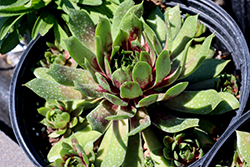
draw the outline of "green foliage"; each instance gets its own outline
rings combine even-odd
[[[237,145],[234,157],[234,164],[237,166],[248,166],[248,165],[250,162],[250,157],[248,151],[249,153],[249,145],[248,145],[250,138],[250,133],[242,131],[238,131],[237,129],[236,133],[237,137]]]
[[[40,60],[40,64],[44,67],[49,68],[53,63],[65,66],[74,67],[72,68],[77,67],[77,64],[74,59],[71,58],[67,51],[66,51],[58,44],[47,43],[47,44],[50,49],[50,51],[45,52],[44,57],[46,58],[42,60]]]
[[[42,107],[38,109],[38,113],[44,116],[45,118],[40,122],[46,126],[50,127],[53,131],[53,132],[49,134],[49,137],[52,138],[64,137],[65,138],[69,137],[74,131],[83,129],[86,125],[85,120],[81,115],[83,111],[84,107],[85,106],[74,107],[73,109],[73,102],[70,101],[66,102],[62,101],[48,100],[46,103],[45,107]],[[84,104],[87,106],[88,104],[89,103]]]
[[[136,4],[132,1],[128,0],[120,4],[114,14],[114,18],[110,19],[106,16],[100,17],[97,24],[88,10],[80,10],[76,8],[62,8],[67,15],[67,23],[73,36],[65,39],[64,48],[67,52],[62,53],[60,49],[55,50],[58,54],[51,52],[46,57],[46,68],[35,69],[36,78],[25,85],[43,98],[57,101],[61,100],[66,104],[81,100],[87,102],[75,106],[75,110],[89,104],[97,104],[84,115],[92,131],[103,135],[98,142],[97,155],[94,164],[98,166],[165,166],[189,164],[203,155],[203,148],[213,143],[206,134],[195,129],[199,127],[200,115],[222,114],[238,108],[240,104],[234,95],[226,93],[232,90],[236,91],[236,83],[234,79],[229,80],[226,74],[215,88],[193,89],[195,84],[217,79],[219,75],[229,61],[211,59],[211,45],[214,34],[205,37],[206,28],[198,19],[198,15],[192,16],[187,15],[185,19],[181,19],[179,6],[166,9],[164,13],[156,7],[150,10],[147,18],[143,15],[144,3]],[[58,110],[54,111],[51,107],[45,116],[58,127],[64,128],[71,117],[71,109],[66,113]],[[67,54],[79,64],[79,68],[68,65],[60,57],[64,58]],[[185,134],[180,132],[193,128],[193,138],[184,139]],[[166,136],[162,143],[162,136],[168,133],[179,133],[173,137]],[[142,141],[145,141],[147,155],[143,156]],[[176,115],[170,113],[185,113],[185,117]],[[43,31],[52,25],[46,25]],[[62,46],[62,42],[56,41]],[[153,128],[158,129],[153,132]],[[44,23],[36,23],[39,25]]]
[[[50,166],[61,167],[65,167],[63,166],[72,167],[76,167],[74,166],[81,167],[87,167],[89,166],[94,167],[93,162],[94,158],[95,160],[95,155],[93,151],[89,152],[84,151],[84,149],[78,142],[74,135],[71,138],[71,145],[67,143],[63,142],[62,143],[62,148],[60,152],[60,155],[61,157],[55,160],[55,162]],[[89,146],[93,148],[93,143],[92,146]]]
[[[203,152],[202,145],[211,146],[211,139],[204,133],[198,130],[194,129],[192,130],[194,131],[188,131],[180,133],[174,134],[174,136],[173,137],[169,136],[165,136],[163,140],[165,147],[163,150],[164,157],[169,160],[171,160],[175,167],[176,166],[185,166],[190,164],[203,156]]]
[[[38,34],[44,35],[48,33],[49,31],[53,31],[55,39],[64,49],[66,47],[62,41],[70,36],[69,25],[67,18],[68,17],[64,15],[69,13],[70,9],[83,10],[87,11],[89,16],[94,19],[96,24],[99,16],[107,16],[112,19],[113,13],[116,8],[119,4],[118,2],[114,2],[110,0],[104,0],[106,1],[98,0],[93,1],[89,0],[25,0],[18,0],[16,1],[0,2],[0,14],[1,22],[0,29],[1,33],[0,38],[0,53],[5,54],[12,49],[24,38],[27,43],[32,39],[36,38]]]

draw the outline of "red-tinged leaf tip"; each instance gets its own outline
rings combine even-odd
[[[136,82],[129,81],[124,83],[123,83],[120,88],[120,96],[123,98],[129,99],[133,99],[143,95],[143,93],[141,89],[139,84]]]
[[[120,87],[124,82],[131,81],[131,79],[128,73],[123,70],[120,68],[116,70],[116,72],[115,70],[111,76],[112,82],[115,87],[119,89]]]
[[[136,27],[132,27],[132,29],[129,33],[129,42],[131,42],[137,39],[138,37],[139,42],[140,42],[139,38],[140,40],[140,33],[141,33],[140,29]]]

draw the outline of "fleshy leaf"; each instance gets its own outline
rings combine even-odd
[[[64,111],[61,115],[62,119],[66,122],[69,122],[70,118],[70,117],[69,113],[65,112]]]
[[[96,83],[98,83],[98,81],[96,77],[95,73],[99,71],[100,70],[97,70],[90,64],[88,60],[84,59],[86,60],[86,65],[85,63],[86,68],[89,72],[91,76]]]
[[[135,6],[133,1],[129,0],[122,3],[122,5],[120,5],[119,6],[117,10],[115,11],[113,23],[112,30],[112,37],[115,38],[120,28],[121,29],[122,29],[121,26],[122,23],[127,22],[125,21],[128,16],[132,14],[139,18],[142,16],[143,12],[143,4],[141,3],[136,5]],[[120,6],[122,7],[120,8],[119,8]]]
[[[149,53],[145,51],[141,51],[140,56],[140,61],[142,61],[147,62],[152,68],[153,63],[151,61],[150,54]]]
[[[78,123],[78,118],[76,117],[74,117],[70,123],[69,128],[71,128],[75,127]]]
[[[108,116],[114,115],[116,114],[116,110],[118,107],[118,106],[113,104],[106,100],[103,100],[100,104],[87,115],[87,118],[91,125],[92,129],[98,131],[98,132],[103,133],[106,129],[108,126],[110,122],[109,120],[105,119]]]
[[[229,111],[231,111],[236,109],[240,107],[240,104],[238,100],[231,94],[227,92],[220,92],[218,93],[219,95],[222,99],[221,103],[216,107],[214,111],[209,114],[212,115],[217,115],[225,113]]]
[[[147,36],[147,40],[150,41],[151,45],[152,43],[152,49],[154,49],[154,50],[158,55],[162,52],[162,48],[161,44],[154,31],[144,22],[143,21],[144,33],[143,31],[144,36]]]
[[[142,95],[143,95],[143,93],[141,89],[139,84],[136,82],[129,81],[124,83],[123,83],[120,88],[120,96],[123,98],[133,99],[138,97]]]
[[[172,115],[167,112],[165,108],[164,110],[161,105],[158,106],[153,108],[152,111],[150,109],[150,117],[153,124],[160,129],[166,132],[171,133],[176,133],[184,130],[190,128],[199,126],[199,119],[195,118],[180,118]]]
[[[100,73],[96,72],[95,75],[100,86],[104,89],[109,92],[111,92],[111,88],[108,82],[105,78],[106,77],[103,77]]]
[[[143,28],[142,23],[134,13],[130,14],[129,16],[125,17],[124,18],[120,25],[120,29],[121,29],[129,34],[129,38],[128,38],[130,42],[137,39],[138,39],[140,43],[141,41],[141,37]]]
[[[92,142],[92,143],[96,141],[102,134],[96,131],[91,130],[90,124],[82,130],[75,133],[74,134],[74,135],[78,141],[81,146],[85,146],[88,142]],[[71,137],[67,138],[65,138],[56,143],[51,149],[48,154],[47,157],[50,162],[54,162],[56,159],[61,158],[60,155],[60,151],[62,148],[62,143],[64,142],[70,145],[71,147]]]
[[[112,71],[110,65],[110,64],[107,58],[105,56],[104,60],[105,70],[105,72],[109,79],[110,77],[111,79],[111,75]]]
[[[106,155],[107,154],[111,139],[113,136],[112,137],[113,129],[111,125],[107,130],[106,133],[105,133],[100,145],[100,146],[97,152],[95,163],[96,166],[101,166],[101,164]]]
[[[206,26],[199,21],[197,23],[197,29],[195,35],[195,37],[199,37],[201,34],[205,33],[206,29],[207,29]],[[202,37],[201,36],[201,38],[202,38]]]
[[[144,167],[144,159],[141,138],[141,133],[138,133],[138,134],[131,136],[130,136],[128,140],[128,144],[126,156],[123,164],[122,167]]]
[[[150,62],[151,67],[154,67],[155,66],[155,62],[157,57],[156,51],[154,49],[153,43],[151,42],[148,36],[145,32],[143,32],[145,45],[144,44],[145,49],[149,54],[150,55],[151,63]]]
[[[140,100],[136,106],[137,108],[141,107],[145,107],[150,105],[151,104],[155,103],[156,102],[158,98],[158,94],[152,94],[150,95],[149,95]]]
[[[179,83],[173,86],[167,90],[165,94],[161,93],[160,93],[157,101],[164,101],[174,97],[178,95],[185,90],[188,85],[188,82],[183,82]]]
[[[104,59],[105,55],[104,57],[104,52],[102,44],[102,40],[101,40],[100,36],[95,36],[96,53],[97,62],[101,70],[104,72]]]
[[[121,68],[118,69],[112,73],[111,77],[113,85],[119,89],[120,87],[124,82],[131,81],[131,79],[128,73],[126,72]]]
[[[149,26],[153,29],[157,36],[157,37],[160,41],[163,46],[164,46],[165,43],[164,43],[166,39],[166,35],[167,29],[164,18],[164,16],[160,10],[160,8],[158,8],[157,6],[153,8],[146,21]]]
[[[70,12],[69,13],[70,18],[69,21],[69,27],[74,36],[78,38],[84,46],[85,46],[91,51],[94,53],[96,52],[95,42],[94,38],[95,34],[95,26],[92,20],[89,15],[86,11],[82,10],[69,9]]]
[[[249,151],[250,147],[249,143],[250,141],[250,133],[242,131],[237,130],[236,132],[237,140],[237,149],[239,153],[239,154],[246,162],[248,165],[250,162],[250,156]]]
[[[145,51],[145,50],[144,46],[143,48],[140,42],[139,43],[138,39],[131,41],[131,42],[132,51],[136,52],[134,53],[139,55],[139,52],[144,51]],[[139,58],[139,56],[137,56],[135,57]]]
[[[194,45],[189,47],[188,51],[187,62],[191,60],[192,60],[193,56],[194,58],[195,56],[198,52],[202,45],[203,44],[196,44]]]
[[[196,31],[198,15],[194,15],[196,16],[189,16],[185,21],[183,24],[181,29],[174,40],[172,46],[172,53],[171,57],[174,58],[180,54],[189,40],[194,37]]]
[[[107,57],[108,59],[109,60],[111,56],[112,46],[111,28],[111,25],[108,19],[104,18],[100,18],[99,21],[99,23],[97,25],[95,35],[98,36],[99,36],[100,40],[101,46],[98,52],[98,47],[97,50],[97,59],[99,64],[104,71],[104,57]]]
[[[87,70],[86,70],[75,68],[64,66],[57,64],[54,63],[50,68],[48,72],[46,73],[49,74],[52,78],[53,76],[54,80],[63,85],[68,86],[74,86],[74,81],[84,84],[96,84],[94,80],[92,78]]]
[[[42,107],[38,109],[38,113],[44,116],[45,118],[47,113],[49,111],[51,111],[51,109],[47,107]]]
[[[106,93],[104,93],[104,96],[107,100],[116,105],[122,106],[126,106],[129,104],[127,102],[112,94]]]
[[[193,73],[186,78],[185,77],[185,81],[193,82],[197,82],[213,78],[220,74],[221,72],[230,61],[231,60],[224,61],[226,60],[214,59],[205,59],[204,61],[198,69]]]
[[[150,117],[149,116],[145,108],[143,107],[141,108],[139,108],[136,114],[130,121],[131,129],[128,135],[131,136],[136,134],[142,131],[151,125]]]
[[[36,77],[37,78],[38,78],[54,82],[56,82],[51,76],[46,73],[50,70],[48,68],[40,67],[39,67],[34,70],[34,74]]]
[[[85,68],[85,57],[93,67],[98,70],[99,68],[96,58],[95,54],[82,44],[76,37],[73,36],[65,40],[65,45],[66,43],[67,50],[72,58],[81,66],[84,68]]]
[[[103,134],[97,131],[92,130],[91,126],[89,125],[88,124],[85,128],[79,131],[78,131],[75,133],[74,134],[78,141],[81,146],[85,146],[86,144],[90,142],[94,143],[94,142]]]
[[[106,117],[106,119],[111,120],[119,120],[126,119],[134,117],[137,111],[137,109],[131,105],[127,105],[129,106],[119,106],[118,111],[117,109],[117,114],[115,115],[110,116]]]
[[[203,44],[196,44],[192,46],[191,45],[188,51],[188,55],[190,55],[186,58],[188,58],[187,61],[188,61],[194,57],[198,52],[202,45]],[[211,46],[208,53],[208,56],[207,54],[206,59],[210,59],[213,58],[214,54],[214,50]],[[197,41],[197,39],[195,38],[193,38],[193,41],[198,42],[202,42],[207,38],[205,37],[201,37],[204,39],[201,41]]]
[[[35,78],[24,85],[26,86],[36,93],[39,96],[46,99],[52,99],[70,101],[75,100],[79,100],[83,98],[82,94],[78,91],[73,88],[75,87],[71,87],[58,84],[58,83],[42,79],[39,79]]]
[[[209,52],[211,43],[214,36],[214,34],[211,34],[211,35],[207,37],[200,48],[198,52],[191,60],[186,62],[184,71],[182,73],[179,78],[179,79],[184,78],[191,74],[197,69],[198,69],[205,59],[207,55]]]
[[[181,28],[182,23],[181,16],[181,12],[179,6],[180,5],[176,5],[175,7],[167,9],[164,14],[165,18],[165,20],[167,20],[166,16],[167,18],[168,16],[169,24],[167,28],[170,29],[171,29],[171,35],[172,39],[175,39],[176,36],[179,32]],[[168,12],[168,15],[165,14]]]
[[[165,78],[164,79],[162,82],[157,88],[160,88],[165,87],[170,85],[177,80],[181,73],[184,67],[184,63],[185,65],[188,49],[192,42],[192,40],[190,40],[185,47],[185,48],[181,55],[181,61],[177,60],[173,62],[172,61],[171,69],[174,71],[171,71],[169,75]],[[178,63],[177,67],[175,67],[176,62]]]
[[[133,81],[137,82],[140,86],[142,90],[149,84],[152,80],[153,79],[151,66],[146,62],[142,61],[140,61],[136,63],[133,69],[132,74]]]
[[[155,86],[159,85],[162,81],[169,73],[171,69],[171,66],[170,55],[169,51],[165,50],[164,49],[157,59],[156,62],[155,66],[156,70],[156,77],[154,85]]]
[[[115,39],[119,31],[118,26],[119,28],[120,23],[122,20],[122,19],[129,9],[133,6],[134,6],[134,1],[132,0],[128,0],[126,1],[125,1],[118,6],[114,14],[113,22],[112,27],[112,38]]]
[[[188,113],[199,114],[207,114],[213,111],[221,101],[222,100],[219,95],[215,90],[206,90],[204,91],[185,91],[179,95],[164,102],[164,106],[173,110],[175,110]]]
[[[118,34],[113,43],[113,47],[114,47],[112,51],[111,60],[113,56],[116,52],[118,52],[120,48],[120,47],[124,50],[128,50],[129,46],[128,45],[129,34],[126,32],[122,30],[121,29],[118,33]]]
[[[172,30],[170,26],[171,26],[171,24],[169,18],[169,12],[170,8],[167,8],[165,11],[164,15],[166,24],[167,26],[167,35],[166,39],[167,37],[164,48],[166,50],[172,50],[173,40],[174,37],[172,37],[172,33],[171,29]]]
[[[64,122],[65,121],[57,122],[55,123],[55,126],[56,128],[61,129],[65,128],[67,124],[67,122]],[[56,134],[60,135],[65,133],[67,129],[65,129],[61,131],[54,131],[54,132],[58,132]],[[58,137],[57,135],[56,137]],[[58,133],[59,132],[59,133]],[[51,136],[52,137],[52,136]]]
[[[110,144],[109,144],[107,153],[104,159],[103,158],[102,166],[121,166],[125,158],[127,148],[128,140],[128,136],[127,136],[129,128],[127,119],[123,120],[117,121],[113,121],[111,128],[113,129]]]
[[[89,97],[99,98],[104,96],[103,95],[104,90],[97,84],[84,84],[77,82],[75,82],[74,85],[76,90],[80,91],[80,92]]]
[[[155,162],[155,167],[160,167],[171,166],[171,161],[167,160],[163,155],[163,153],[159,153],[154,151],[160,149],[160,150],[164,148],[163,142],[159,140],[153,130],[150,127],[145,130],[144,130],[142,134],[143,134],[143,138],[147,145],[150,153],[150,155]]]

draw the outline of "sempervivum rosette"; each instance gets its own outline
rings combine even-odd
[[[98,103],[97,107],[85,114],[92,131],[98,131],[103,138],[97,152],[96,166],[102,165],[107,166],[136,165],[143,166],[144,162],[143,151],[141,145],[145,141],[156,166],[170,163],[161,153],[155,153],[154,150],[163,150],[164,146],[157,138],[150,128],[151,122],[163,132],[175,133],[191,127],[198,127],[199,118],[181,118],[168,114],[167,110],[171,110],[195,114],[223,113],[238,108],[239,104],[235,97],[225,92],[218,92],[213,89],[204,88],[204,90],[186,90],[189,83],[203,82],[217,76],[229,61],[213,59],[210,47],[214,34],[207,37],[203,35],[207,28],[198,21],[198,15],[192,16],[187,15],[185,20],[181,19],[179,6],[172,8],[167,8],[163,14],[158,7],[153,7],[146,19],[143,14],[143,3],[135,5],[132,0],[127,0],[120,4],[115,13],[112,21],[102,16],[96,26],[87,12],[70,9],[70,16],[69,23],[73,36],[65,40],[66,47],[68,52],[81,68],[75,68],[63,66],[56,64],[51,65],[46,75],[50,75],[47,80],[43,75],[25,84],[42,98],[69,101],[80,100],[84,99],[93,103]],[[153,104],[161,105],[160,109],[151,111],[148,107]],[[204,70],[210,71],[204,75]]]

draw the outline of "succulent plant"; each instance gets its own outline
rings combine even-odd
[[[237,81],[234,75],[222,74],[224,75],[220,75],[220,80],[217,85],[217,90],[224,92],[228,92],[234,95],[234,96],[238,96],[239,95],[238,84],[237,86]]]
[[[164,149],[164,157],[165,155],[166,159],[173,160],[174,164],[173,162],[174,165],[179,167],[191,164],[191,163],[200,158],[203,156],[203,152],[202,148],[200,148],[198,140],[193,140],[186,138],[185,137],[185,133],[182,133],[175,135],[173,138],[169,136],[165,136],[164,141],[165,148]]]
[[[147,156],[145,158],[145,167],[154,167],[154,163],[155,163],[152,159],[151,157]]]
[[[236,144],[236,148],[235,153],[233,158],[233,162],[234,166],[239,167],[244,167],[249,166],[250,161],[249,150],[249,145],[248,145],[250,137],[250,133],[245,131],[241,131],[237,130],[236,133],[237,139]]]
[[[48,127],[52,128],[53,132],[48,136],[51,138],[64,137],[68,137],[74,132],[74,128],[81,129],[86,125],[83,123],[85,119],[81,117],[81,113],[83,112],[84,107],[81,106],[75,107],[75,109],[72,108],[73,102],[69,101],[65,102],[58,100],[59,101],[55,101],[49,100],[51,101],[47,101],[45,107],[42,107],[38,109],[38,113],[44,116],[45,118],[40,122],[43,124]]]
[[[103,134],[97,153],[96,166],[144,166],[144,159],[142,147],[142,142],[146,143],[151,157],[155,166],[171,165],[171,161],[167,160],[162,154],[154,150],[163,150],[164,144],[153,131],[151,123],[164,132],[175,133],[194,127],[198,127],[199,119],[178,117],[167,111],[173,111],[199,115],[204,115],[214,113],[220,114],[239,108],[239,101],[233,96],[226,92],[218,92],[213,89],[186,90],[189,83],[193,84],[218,76],[228,62],[211,58],[211,51],[210,47],[214,34],[206,37],[202,35],[206,30],[205,26],[198,21],[198,15],[192,16],[186,15],[186,20],[181,19],[179,6],[172,8],[167,8],[163,14],[158,7],[153,7],[150,13],[145,19],[143,13],[143,3],[135,5],[132,0],[127,0],[120,4],[115,13],[112,22],[106,17],[101,17],[97,25],[92,20],[88,13],[84,11],[69,9],[69,27],[74,35],[65,40],[66,49],[71,57],[76,61],[81,68],[75,68],[64,66],[54,63],[48,68],[40,68],[41,75],[25,84],[29,88],[43,98],[67,101],[72,101],[85,99],[93,103],[98,102],[98,104],[86,117],[93,131],[97,131]]]
[[[227,154],[227,156],[223,156],[219,163],[215,166],[218,167],[245,167],[249,166],[250,161],[249,150],[250,149],[249,146],[250,134],[248,131],[236,130],[236,133],[235,146],[232,150],[234,154]]]
[[[206,133],[198,129],[189,129],[189,130],[184,132],[184,131],[180,133],[175,133],[172,137],[168,135],[164,137],[163,142],[165,146],[164,150],[163,148],[163,153],[166,158],[167,159],[172,161],[173,166],[181,167],[182,166],[186,166],[197,160],[203,156],[205,148],[206,149],[211,148],[214,142]]]
[[[247,167],[248,166],[246,161],[244,160],[242,156],[239,155],[238,151],[235,151],[234,157],[233,158],[233,162],[232,166],[239,167]]]
[[[64,166],[71,167],[94,167],[93,162],[95,159],[95,155],[93,151],[89,152],[84,151],[83,147],[78,143],[77,139],[73,136],[74,137],[71,137],[72,146],[65,142],[62,143],[62,148],[60,152],[60,154],[61,158],[56,159],[54,163],[50,166],[61,167],[66,167]]]
[[[40,64],[44,67],[48,68],[54,63],[65,66],[73,67],[73,68],[77,67],[77,63],[75,62],[73,58],[71,58],[67,51],[65,51],[58,43],[57,45],[52,43],[47,43],[50,49],[49,51],[45,52],[44,57],[45,55],[45,59],[41,60],[40,59]]]

